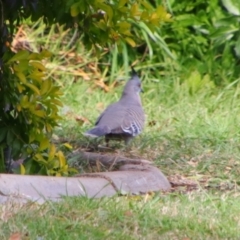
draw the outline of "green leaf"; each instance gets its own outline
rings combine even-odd
[[[35,61],[31,61],[30,64],[31,65],[39,70],[44,71],[46,71],[46,69],[44,65],[40,62]]]
[[[199,20],[198,20],[197,16],[196,16],[193,14],[183,14],[178,16],[177,17],[176,15],[175,20],[178,21],[180,26],[183,27],[189,27],[187,26],[193,27],[191,26],[199,24]]]
[[[135,41],[131,38],[127,37],[125,38],[124,38],[127,43],[129,44],[133,47],[137,46],[136,45]]]
[[[103,30],[104,32],[107,28],[107,25],[105,21],[101,20],[95,24],[95,26]]]
[[[124,7],[125,5],[128,1],[129,0],[119,0],[118,4],[118,8]]]
[[[48,138],[44,137],[40,142],[39,150],[41,151],[47,149],[49,146],[49,142]]]
[[[36,161],[36,159],[32,158],[24,162],[25,172],[25,174],[36,174],[39,170],[40,166],[41,167],[39,163],[39,162]]]
[[[50,91],[52,86],[52,83],[50,79],[47,79],[43,81],[41,87],[40,91],[41,95],[43,95]]]
[[[45,165],[47,164],[47,162],[42,155],[43,154],[38,153],[36,155],[35,153],[34,159],[35,159],[39,162]]]
[[[12,143],[15,137],[15,136],[12,131],[13,130],[8,130],[7,133],[7,145],[9,145],[9,147]]]
[[[20,102],[20,106],[23,108],[28,108],[30,104],[28,98],[28,97],[29,96],[25,95],[21,98]]]
[[[61,168],[66,165],[66,159],[62,151],[58,151],[56,155],[57,155],[59,162],[60,167],[59,165],[60,169]]]
[[[52,53],[49,51],[45,49],[41,51],[40,56],[43,58],[48,58],[52,56]]]
[[[7,128],[1,128],[0,131],[0,144],[5,138],[8,130],[7,129]]]
[[[32,91],[33,89],[33,93],[34,92],[38,95],[40,95],[40,92],[38,88],[34,85],[29,83],[25,83],[26,86],[29,87]]]
[[[234,49],[237,56],[240,58],[240,36],[239,36],[237,41],[236,42]]]
[[[13,56],[7,63],[8,64],[13,62],[16,61],[24,60],[28,59],[29,55],[29,52],[25,50],[21,50],[23,51],[20,51]]]
[[[37,82],[42,83],[42,79],[46,76],[45,72],[41,72],[41,71],[36,70],[32,72],[28,77],[28,78],[36,80]]]
[[[39,110],[36,110],[32,111],[33,114],[39,117],[44,118],[46,115],[45,111]]]
[[[70,149],[70,150],[74,148],[68,143],[64,143],[63,145],[68,149]]]
[[[34,132],[30,132],[29,137],[29,143],[31,143],[36,140],[36,134]]]
[[[31,53],[28,58],[28,60],[42,60],[43,59],[43,55],[42,57],[39,53]]]
[[[136,4],[132,4],[130,12],[132,17],[134,18],[140,15],[139,6],[139,5],[135,3]]]
[[[20,173],[21,175],[25,175],[26,171],[24,165],[22,164],[20,164]]]
[[[21,72],[15,72],[16,75],[22,83],[26,84],[27,83],[26,76]]]
[[[12,152],[13,158],[18,157],[20,152],[21,152],[22,144],[22,142],[19,138],[15,138],[12,144]]]
[[[120,22],[116,25],[119,27],[120,31],[130,30],[129,29],[131,28],[131,24],[127,22]]]
[[[151,5],[148,1],[144,0],[139,1],[141,2],[141,3],[148,11],[153,9]]]
[[[72,17],[75,17],[80,13],[79,2],[76,3],[71,6],[70,12]]]
[[[158,16],[158,18],[162,21],[169,21],[171,17],[171,15],[165,11],[167,10],[162,6],[161,5],[157,7],[156,12]]]
[[[229,12],[233,14],[233,15],[240,16],[240,4],[239,0],[222,0],[222,3],[227,10]]]
[[[25,60],[23,60],[19,61],[19,62],[18,66],[20,71],[24,72],[25,71],[29,68],[29,60],[27,59]]]
[[[49,151],[48,160],[52,160],[54,157],[56,152],[56,148],[54,144],[51,144]]]
[[[52,130],[52,126],[48,123],[45,124],[46,131],[50,133]]]
[[[97,6],[102,10],[105,11],[109,19],[110,20],[111,20],[113,16],[113,12],[112,8],[108,5],[100,2],[97,2]]]
[[[61,101],[57,99],[52,99],[51,102],[57,105],[62,107],[63,105]]]

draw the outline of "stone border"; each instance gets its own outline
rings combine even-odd
[[[153,191],[170,190],[171,186],[169,182],[162,172],[157,168],[148,164],[141,165],[129,164],[125,164],[120,167],[118,171],[83,174],[77,175],[73,177],[61,177],[39,176],[20,175],[10,174],[0,174],[0,203],[11,200],[19,202],[34,201],[42,203],[48,200],[56,201],[60,200],[62,196],[84,196],[92,198],[109,197],[118,194],[142,194]]]

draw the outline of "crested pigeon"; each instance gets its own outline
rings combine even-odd
[[[119,101],[112,104],[108,106],[98,118],[95,124],[95,127],[91,129],[84,133],[85,136],[96,137],[105,136],[105,140],[108,147],[109,139],[120,140],[124,140],[126,145],[129,143],[132,138],[141,133],[145,121],[145,117],[141,102],[140,95],[139,95],[142,90],[141,86],[141,82],[137,74],[132,67],[132,74],[131,79],[127,82],[125,86],[121,97]]]

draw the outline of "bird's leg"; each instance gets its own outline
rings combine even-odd
[[[125,137],[124,140],[125,145],[124,149],[128,151],[132,150],[131,149],[131,143],[130,145],[132,138],[133,137]]]
[[[109,138],[105,137],[106,147],[109,147]]]
[[[123,138],[126,146],[128,146],[132,139],[132,137],[125,137]]]

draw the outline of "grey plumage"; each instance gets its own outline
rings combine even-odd
[[[139,134],[140,134],[143,128],[145,120],[145,117],[140,98],[139,93],[142,91],[141,86],[141,82],[137,74],[133,68],[132,71],[132,75],[131,79],[127,82],[125,86],[121,97],[119,101],[112,104],[107,107],[104,112],[100,115],[95,124],[95,127],[86,132],[84,135],[92,137],[96,137],[105,136],[106,141],[108,145],[110,139],[120,140],[124,140],[126,144],[134,137]]]

